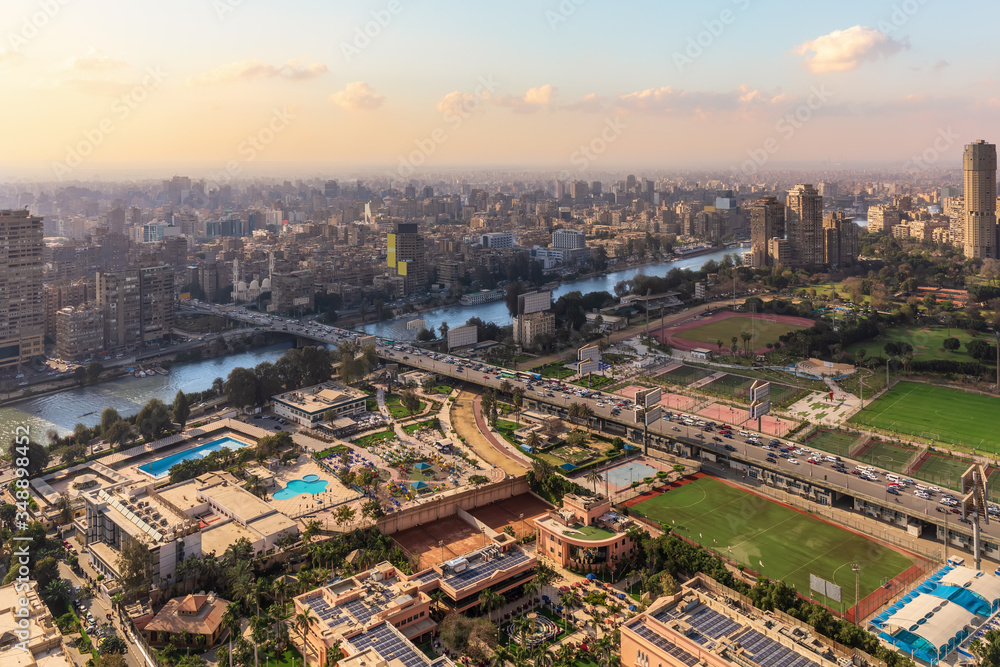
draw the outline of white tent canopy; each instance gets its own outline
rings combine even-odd
[[[885,628],[892,630],[906,630],[926,640],[939,650],[943,647],[976,618],[976,615],[956,604],[932,595],[919,595],[885,620]]]
[[[949,572],[940,580],[940,584],[965,588],[979,595],[992,605],[995,601],[1000,600],[1000,578],[993,573],[980,572],[968,567],[960,566]]]

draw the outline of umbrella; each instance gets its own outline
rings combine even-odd
[[[636,611],[637,611],[637,606],[633,604],[634,605],[629,605],[629,611],[633,612]]]
[[[414,468],[418,470],[425,470],[431,467],[429,463],[423,462],[422,462],[415,465]]]
[[[592,581],[596,580],[596,576],[592,573],[588,573],[586,576],[587,579],[591,581]]]

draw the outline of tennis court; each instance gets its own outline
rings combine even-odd
[[[916,448],[906,447],[896,443],[892,443],[873,439],[867,443],[861,453],[857,456],[857,460],[895,472],[905,474],[906,465],[918,450]]]
[[[819,429],[805,441],[806,445],[843,457],[848,457],[853,444],[859,440],[858,436],[844,431],[825,429]]]
[[[910,556],[868,539],[710,477],[704,477],[630,507],[630,512],[639,514],[681,535],[770,578],[783,580],[805,594],[809,589],[809,574],[814,574],[843,587],[845,607],[852,601],[855,578],[849,564],[861,563],[860,587],[862,598],[877,589],[885,577],[893,577],[910,567],[914,561]],[[838,603],[821,600],[838,609]]]
[[[853,423],[915,436],[946,444],[957,444],[992,453],[1000,452],[995,435],[995,417],[1000,411],[1000,398],[913,382],[900,382],[852,418]]]
[[[753,384],[753,379],[735,375],[726,374],[701,388],[707,391],[737,398],[745,398],[749,396],[750,388]]]

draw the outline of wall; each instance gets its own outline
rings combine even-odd
[[[467,511],[518,495],[529,492],[526,477],[508,476],[505,480],[485,485],[479,488],[458,492],[452,495],[436,495],[416,506],[402,511],[393,513],[378,520],[377,525],[381,532],[388,535],[454,515],[458,509]]]

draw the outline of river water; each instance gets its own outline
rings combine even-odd
[[[170,405],[178,390],[196,392],[208,389],[216,377],[226,378],[235,367],[252,367],[264,361],[274,362],[291,347],[292,343],[288,342],[255,349],[251,351],[197,362],[175,364],[167,376],[157,375],[143,378],[127,377],[95,385],[32,398],[0,408],[0,446],[7,447],[17,426],[29,426],[32,439],[45,444],[45,433],[52,428],[62,434],[70,433],[78,422],[91,426],[99,422],[101,410],[111,406],[124,416],[135,414],[152,398],[159,398]]]
[[[7,446],[17,426],[29,426],[33,440],[45,442],[45,433],[52,428],[62,434],[70,433],[77,422],[90,426],[97,423],[104,408],[113,406],[122,415],[136,414],[151,398],[158,398],[169,404],[179,390],[194,392],[208,389],[216,377],[225,378],[234,367],[254,367],[264,361],[274,361],[292,346],[290,342],[214,359],[174,365],[169,376],[128,377],[85,388],[79,388],[25,400],[0,409],[0,445]],[[740,249],[723,250],[678,261],[655,264],[563,284],[553,291],[554,300],[575,289],[582,292],[605,291],[612,293],[617,282],[640,275],[664,276],[673,268],[699,268],[709,260],[721,261],[726,253],[740,252]],[[473,316],[505,326],[512,322],[503,301],[476,306],[457,306],[438,309],[421,314],[428,327],[438,328],[444,321],[451,327],[460,326]],[[411,340],[416,332],[406,330],[406,318],[367,325],[363,330],[385,337]]]
[[[402,340],[415,339],[416,331],[407,331],[406,321],[418,318],[424,319],[428,329],[438,329],[443,322],[451,328],[464,325],[471,317],[479,317],[485,322],[494,322],[502,326],[511,325],[512,319],[503,300],[476,306],[451,306],[408,316],[395,320],[389,320],[367,325],[362,330],[382,337]],[[628,280],[640,274],[659,277],[665,276],[672,268],[699,268],[710,260],[721,261],[726,254],[743,253],[743,249],[736,249],[722,250],[677,261],[660,263],[619,271],[596,277],[565,283],[553,290],[553,301],[570,291],[579,291],[584,294],[596,291],[605,291],[613,295],[615,285],[622,280]]]

